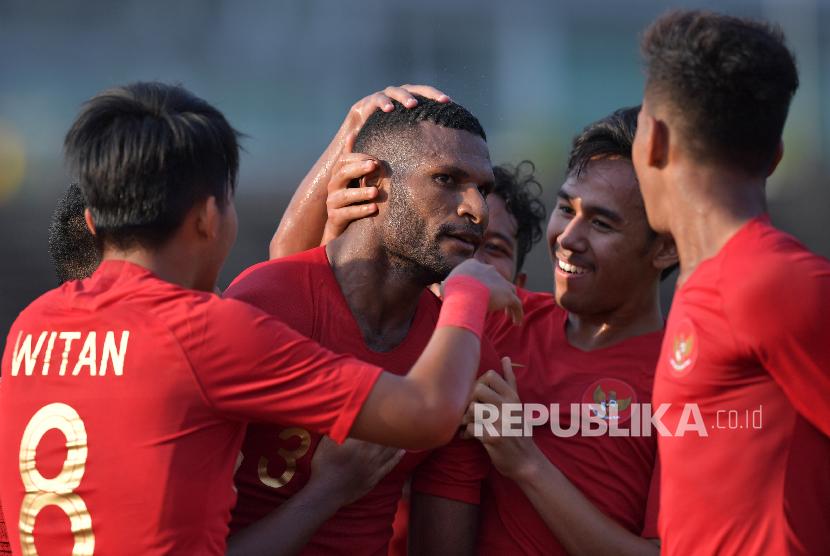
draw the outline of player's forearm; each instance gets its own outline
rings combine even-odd
[[[340,497],[336,496],[323,482],[312,482],[263,519],[229,538],[227,552],[228,556],[288,556],[298,554],[321,525],[338,511],[342,504]]]
[[[585,497],[562,473],[559,469],[538,452],[520,474],[513,478],[531,502],[536,510],[570,555],[605,555],[614,556],[629,555],[634,556],[649,555],[658,556],[659,548],[654,543],[630,532],[604,514]]]
[[[335,163],[343,151],[346,137],[350,129],[348,118],[343,123],[331,142],[299,185],[283,215],[269,246],[269,258],[274,259],[300,252],[320,245],[327,218],[326,203],[327,193],[327,185],[330,181]]]
[[[449,442],[459,427],[474,381],[479,360],[480,342],[476,335],[464,328],[444,327],[436,330],[425,350],[405,377],[383,372],[363,406],[352,428],[351,436],[379,444],[408,449],[431,449]]]

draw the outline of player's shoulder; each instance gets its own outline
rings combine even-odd
[[[287,293],[295,295],[311,286],[314,278],[330,271],[330,266],[323,246],[277,259],[261,262],[246,269],[237,276],[223,294],[227,298],[235,298],[251,303],[258,304],[262,302],[264,297],[272,298],[281,296]]]
[[[796,297],[801,294],[822,290],[830,294],[830,261],[812,252],[793,236],[773,226],[768,218],[760,217],[747,223],[726,246],[721,268],[722,282],[731,294],[739,297],[776,296]]]

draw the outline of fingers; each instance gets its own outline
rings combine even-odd
[[[510,357],[503,357],[501,360],[503,373],[507,384],[511,389],[512,391],[517,392],[517,383],[515,374],[513,370],[513,366]]]
[[[416,85],[406,84],[399,87],[411,93],[417,94],[434,100],[438,102],[450,102],[450,97],[443,92],[434,87],[426,85]]]
[[[347,208],[362,208],[362,205],[352,206],[358,203],[371,201],[377,197],[378,191],[377,187],[369,186],[370,187],[344,189],[336,191],[329,195],[327,202],[327,207],[329,211]]]
[[[515,387],[510,385],[507,381],[494,370],[489,370],[478,379],[478,383],[485,385],[496,393],[500,398],[498,403],[507,402],[512,402],[516,395]],[[502,365],[504,368],[504,364],[502,360]],[[506,358],[509,362],[509,358]]]
[[[510,295],[509,301],[505,310],[514,325],[519,325],[522,323],[524,314],[523,310],[523,306],[521,301],[514,291]]]
[[[378,208],[375,202],[363,205],[345,206],[339,208],[329,209],[327,218],[331,224],[335,229],[339,229],[343,228],[350,223],[356,220],[375,214]]]
[[[472,398],[475,402],[495,405],[499,406],[507,400],[493,388],[488,384],[480,381],[475,384]]]
[[[372,156],[359,153],[351,153],[341,156],[337,162],[337,166],[327,186],[327,190],[330,194],[334,191],[347,188],[352,181],[371,174],[380,168],[380,162]]]

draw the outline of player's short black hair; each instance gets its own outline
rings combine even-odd
[[[787,46],[781,28],[767,23],[703,11],[673,11],[661,17],[648,27],[642,38],[641,47],[645,62],[647,99],[655,98],[670,107],[679,118],[681,133],[689,150],[697,159],[727,163],[755,175],[768,173],[774,160],[790,104],[799,82],[794,56]]]
[[[419,95],[413,95],[419,103],[413,108],[407,108],[393,99],[394,110],[387,112],[378,109],[370,115],[356,137],[354,151],[370,153],[379,145],[388,145],[400,142],[403,134],[415,129],[422,122],[431,123],[441,127],[466,131],[478,136],[486,141],[486,135],[478,119],[462,106],[454,102],[441,103]]]
[[[567,174],[577,177],[584,171],[590,161],[597,159],[620,158],[628,160],[632,160],[632,149],[640,106],[619,108],[611,114],[586,126],[581,133],[574,138],[568,160],[567,169]]]
[[[517,241],[516,272],[520,272],[526,257],[533,247],[543,236],[543,230],[546,213],[544,205],[540,199],[542,192],[541,184],[534,178],[535,166],[531,161],[525,160],[514,167],[506,164],[492,167],[495,178],[495,186],[490,194],[499,196],[504,202],[507,210],[515,219],[517,224],[516,241]]]
[[[86,102],[65,138],[65,155],[77,176],[95,223],[97,236],[122,248],[138,243],[150,247],[158,246],[166,241],[195,203],[213,195],[222,208],[235,190],[239,161],[238,133],[232,128],[220,111],[182,87],[155,82],[140,82],[104,91]]]
[[[77,183],[71,183],[59,201],[53,213],[49,231],[48,250],[59,282],[82,279],[91,275],[101,262],[101,250],[94,237],[87,229],[84,214],[86,203],[81,190]]]
[[[641,106],[630,107],[620,108],[609,115],[586,126],[581,133],[574,138],[569,156],[567,168],[567,175],[577,177],[581,174],[592,160],[616,158],[632,161],[632,149],[637,127],[637,118]],[[675,264],[661,272],[661,280],[665,279],[679,266]],[[657,234],[649,227],[650,238],[656,238]],[[644,205],[642,218],[646,218]]]

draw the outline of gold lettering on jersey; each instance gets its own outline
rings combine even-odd
[[[108,361],[112,361],[114,375],[121,376],[123,375],[124,360],[126,353],[130,331],[122,331],[119,347],[116,349],[115,338],[115,333],[111,331],[107,331],[104,342],[103,357],[100,370],[100,375],[105,376]]]
[[[295,450],[278,449],[278,455],[285,461],[285,471],[277,478],[271,477],[268,473],[268,468],[269,462],[267,458],[261,456],[258,466],[258,473],[260,481],[267,486],[274,488],[280,488],[288,483],[294,477],[296,470],[296,464],[297,460],[303,457],[309,450],[311,441],[309,432],[300,428],[288,428],[280,432],[279,439],[286,440],[293,437],[297,437],[301,440],[299,445]]]
[[[52,331],[50,335],[45,356],[44,357],[44,362],[42,372],[43,376],[47,376],[49,368],[51,357],[52,352],[57,335],[57,332]]]
[[[43,508],[54,505],[60,508],[70,519],[70,526],[74,539],[73,556],[92,556],[95,544],[91,517],[83,499],[74,491],[79,487],[85,471],[87,456],[87,438],[85,426],[78,413],[71,407],[62,403],[53,403],[43,407],[31,418],[24,431],[20,447],[19,466],[21,478],[26,492],[21,505],[19,524],[21,549],[24,556],[34,556],[38,554],[35,546],[34,529],[37,516]],[[67,454],[61,470],[55,478],[46,478],[39,471],[35,460],[38,446],[44,435],[52,429],[58,429],[66,439]]]
[[[73,369],[72,374],[74,376],[78,376],[82,367],[86,365],[89,369],[91,376],[96,376],[97,372],[96,351],[96,335],[95,331],[91,331],[87,336],[82,348],[81,353]]]
[[[103,345],[99,344],[102,337],[93,330],[84,334],[76,331],[45,331],[35,334],[20,331],[16,339],[11,360],[11,376],[17,377],[23,369],[23,376],[33,376],[39,361],[41,365],[40,375],[48,376],[56,341],[63,342],[62,346],[58,342],[57,351],[60,355],[59,376],[65,376],[72,363],[70,376],[78,376],[82,373],[92,376],[105,376],[109,367],[115,376],[123,376],[124,367],[130,332],[121,330],[119,338],[115,331],[107,331],[103,336]],[[45,353],[41,359],[44,344],[46,344]]]
[[[64,340],[64,349],[61,358],[61,364],[59,372],[59,376],[64,376],[67,368],[69,353],[71,349],[72,342],[77,339],[80,339],[82,333],[78,332],[59,332],[59,339]]]
[[[21,331],[18,335],[12,357],[12,376],[18,375],[21,364],[25,361],[25,369],[24,371],[26,376],[31,376],[33,372],[35,364],[47,334],[45,331],[41,333],[36,343],[34,350],[32,350],[32,335],[28,333],[21,347],[20,342],[23,332]]]

